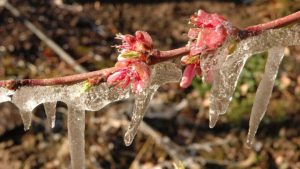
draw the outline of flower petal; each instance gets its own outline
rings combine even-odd
[[[196,64],[189,64],[191,65],[187,65],[183,73],[183,76],[181,80],[180,85],[182,88],[186,88],[191,84],[194,77],[196,73]]]

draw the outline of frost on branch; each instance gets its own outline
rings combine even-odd
[[[269,59],[266,68],[266,72],[264,76],[270,76],[269,71],[272,71],[272,78],[275,78],[277,71],[274,67],[278,66],[282,57],[281,45],[283,47],[296,45],[300,45],[300,25],[295,25],[288,28],[275,29],[266,31],[256,36],[250,37],[238,43],[233,52],[231,50],[232,43],[235,43],[234,40],[228,40],[216,53],[215,57],[208,57],[203,60],[206,69],[213,73],[214,78],[213,85],[211,90],[209,115],[210,119],[210,127],[214,127],[218,119],[218,116],[226,112],[237,84],[238,79],[243,68],[248,58],[254,54],[257,53],[269,50]],[[249,143],[253,139],[259,122],[261,119],[262,114],[264,114],[269,99],[267,94],[271,92],[273,84],[273,82],[268,82],[268,92],[266,91],[266,87],[264,87],[266,79],[263,79],[258,90],[251,116],[249,136]],[[264,104],[261,103],[261,97],[264,97]],[[273,57],[277,57],[276,60],[270,61]],[[264,91],[266,95],[260,96]]]
[[[9,90],[4,88],[0,88],[0,103],[9,101],[16,105],[18,108],[24,124],[24,129],[27,130],[30,128],[32,116],[32,112],[39,104],[44,104],[45,111],[49,122],[52,127],[54,126],[56,101],[62,101],[68,105],[68,132],[70,144],[72,164],[73,169],[78,168],[83,168],[84,164],[84,122],[85,116],[84,114],[85,110],[94,111],[102,109],[105,106],[113,102],[129,98],[131,96],[135,97],[135,105],[131,122],[124,138],[125,144],[130,145],[137,131],[139,125],[142,120],[149,102],[160,85],[172,82],[178,82],[181,77],[181,69],[178,68],[176,64],[169,62],[163,62],[155,65],[151,67],[151,73],[150,86],[141,92],[137,93],[133,92],[131,86],[125,89],[110,87],[107,83],[103,83],[93,86],[87,91],[84,90],[84,82],[71,85],[44,86],[26,87],[22,87],[14,91]]]

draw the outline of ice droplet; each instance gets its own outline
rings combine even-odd
[[[73,105],[68,105],[68,136],[70,151],[71,159],[71,163],[72,169],[84,169],[85,167],[85,153],[84,149],[85,143],[84,137],[85,129],[85,112],[84,110],[80,110],[75,107],[71,106]]]
[[[137,132],[139,126],[145,114],[145,112],[152,98],[159,87],[163,84],[173,82],[179,82],[180,79],[182,75],[181,70],[173,63],[168,62],[164,62],[164,63],[152,66],[151,75],[151,82],[150,87],[139,93],[135,96],[135,100],[134,109],[132,115],[131,121],[127,130],[124,136],[124,142],[126,146],[132,145],[131,144]]]
[[[29,111],[22,111],[20,110],[21,119],[22,119],[24,125],[24,129],[25,131],[29,130],[31,125],[32,119],[32,113]]]
[[[284,56],[284,47],[275,47],[268,50],[268,57],[267,62],[265,68],[265,72],[260,83],[256,92],[255,100],[252,108],[251,115],[249,123],[249,129],[247,139],[247,144],[250,148],[252,146],[254,138],[261,120],[262,120],[267,109],[268,104],[271,96],[274,84],[279,67],[282,60]]]
[[[47,120],[49,124],[52,127],[50,128],[54,128],[55,126],[56,110],[56,102],[46,102],[45,104],[44,102],[44,107],[47,118]]]

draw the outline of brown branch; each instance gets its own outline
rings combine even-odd
[[[59,85],[63,85],[70,84],[86,80],[90,78],[96,77],[103,78],[103,79],[116,70],[115,66],[110,68],[104,69],[96,71],[85,73],[77,74],[68,76],[58,77],[46,79],[31,79],[11,80],[6,80],[0,81],[0,87],[3,87],[11,89],[15,89],[22,86],[44,86]]]
[[[65,85],[74,83],[86,80],[90,78],[95,78],[105,81],[108,75],[114,72],[118,68],[112,67],[106,69],[85,73],[67,76],[45,79],[32,79],[12,80],[8,80],[0,81],[0,87],[3,87],[11,89],[15,89],[21,86],[37,86],[60,85]],[[265,30],[283,27],[283,26],[300,21],[300,11],[290,15],[271,21],[267,23],[256,25],[247,27],[242,30],[236,30],[237,36],[241,39],[245,39],[251,36],[254,36]],[[154,48],[150,53],[147,59],[147,64],[151,65],[162,62],[168,60],[174,59],[188,54],[190,50],[187,46],[167,51],[160,51]]]
[[[254,36],[266,30],[272,29],[279,28],[286,26],[290,24],[295,23],[300,21],[300,11],[294,13],[278,19],[265,23],[252,26],[247,27],[240,31],[239,33],[239,37],[242,39],[244,39],[251,36]]]
[[[165,61],[177,58],[177,57],[181,57],[188,54],[190,50],[188,47],[184,46],[184,47],[179,48],[167,51],[162,51],[156,50],[156,49],[152,51],[147,59],[147,64],[151,65]]]
[[[45,79],[32,79],[10,80],[6,80],[0,81],[0,87],[3,87],[14,90],[22,86],[43,86],[60,85],[64,85],[71,84],[89,79],[90,78],[95,78],[99,79],[103,81],[105,81],[108,75],[114,72],[117,68],[113,67],[105,69],[91,72],[72,75],[68,76],[60,77]],[[189,49],[186,47],[176,49],[167,51],[163,51],[153,50],[153,51],[150,58],[149,56],[149,62],[146,62],[150,65],[151,65],[168,60],[178,57],[180,57],[188,53]]]

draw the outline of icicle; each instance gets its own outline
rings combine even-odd
[[[147,89],[144,91],[140,93],[135,96],[135,106],[132,115],[131,121],[129,126],[124,136],[124,142],[126,146],[130,146],[137,132],[139,126],[145,114],[145,112],[148,106],[150,101],[157,90],[159,86],[157,85],[155,86],[151,86],[151,88]]]
[[[210,99],[210,103],[209,118],[210,122],[209,127],[212,128],[216,125],[219,116],[225,113],[232,99],[232,96],[236,87],[238,79],[244,66],[246,61],[250,55],[245,52],[245,47],[247,44],[242,45],[243,48],[238,49],[233,53],[229,55],[226,48],[221,49],[221,50],[214,58],[218,59],[212,62],[217,62],[210,71],[214,71],[213,72],[214,79],[211,91]]]
[[[12,98],[12,103],[14,103],[19,109],[22,120],[23,120],[24,128],[25,131],[29,129],[31,125],[32,117],[32,112],[36,106],[37,106],[40,104],[37,100],[38,96],[33,94],[37,94],[35,92],[35,88],[29,87],[24,87],[15,91],[15,92]],[[31,98],[32,97],[34,98]]]
[[[247,144],[249,147],[252,146],[254,138],[258,128],[259,124],[263,117],[266,111],[272,92],[272,91],[278,70],[281,62],[284,55],[284,47],[275,47],[268,50],[268,57],[267,62],[265,68],[265,72],[260,83],[256,92],[255,100],[252,108],[250,120],[249,124],[249,128],[247,140]]]
[[[26,111],[20,110],[20,114],[24,125],[24,129],[25,131],[29,130],[31,125],[32,119],[32,115],[31,111]]]
[[[44,102],[44,106],[45,112],[47,116],[47,120],[49,124],[52,127],[50,128],[54,128],[55,126],[56,109],[56,102],[46,102],[45,104]]]
[[[84,149],[85,145],[84,137],[85,123],[85,111],[81,110],[79,110],[71,105],[68,105],[68,138],[70,146],[71,163],[72,169],[84,169],[85,167],[85,153]]]
[[[149,88],[135,96],[135,106],[132,114],[132,118],[129,126],[124,136],[124,142],[126,146],[132,145],[131,144],[137,132],[139,126],[144,116],[149,103],[157,90],[162,84],[173,82],[179,82],[179,81],[181,77],[181,71],[174,63],[166,62],[154,66],[152,67],[151,84]]]

